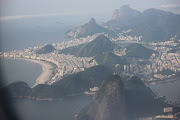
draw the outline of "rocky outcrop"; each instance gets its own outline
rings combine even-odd
[[[111,75],[104,81],[99,90],[96,94],[94,98],[93,104],[89,107],[89,110],[88,110],[86,115],[80,118],[77,119],[82,120],[124,120],[126,119],[125,112],[125,98],[124,89],[124,85],[119,75]]]
[[[103,27],[97,24],[94,18],[91,18],[88,23],[85,24],[73,30],[70,30],[72,31],[66,33],[67,36],[76,38],[85,37],[93,35],[97,33],[102,33],[107,31],[108,30]]]
[[[112,17],[113,20],[119,19],[130,18],[138,17],[142,15],[142,13],[136,10],[130,8],[130,5],[124,5],[118,9],[115,9],[115,10]]]

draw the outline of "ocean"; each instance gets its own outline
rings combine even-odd
[[[19,81],[23,81],[27,83],[30,87],[34,86],[38,77],[40,76],[43,71],[42,66],[39,64],[32,62],[24,60],[18,59],[2,59],[1,62],[1,66],[3,67],[1,67],[3,74],[4,80],[4,84],[7,85],[11,83]]]
[[[154,85],[149,85],[150,88],[156,93],[158,94],[156,95],[162,96],[166,96],[166,100],[171,101],[177,100],[180,101],[180,93],[179,95],[180,87],[180,79],[176,79],[178,80],[170,82],[156,84]]]
[[[73,26],[67,23],[65,23],[59,22],[59,19],[35,19],[31,20],[21,19],[23,20],[7,21],[1,21],[0,24],[1,25],[0,32],[0,51],[5,52],[14,50],[18,50],[25,49],[29,47],[40,46],[42,46],[46,44],[59,43],[61,42],[71,40],[65,36],[65,31],[66,33],[69,29],[73,28]]]
[[[87,106],[91,103],[93,99],[92,95],[82,95],[80,96],[66,97],[60,100],[52,102],[39,102],[31,100],[25,99],[18,99],[14,101],[14,104],[16,113],[20,119],[21,120],[74,120],[74,117],[75,113],[79,111],[83,108]]]

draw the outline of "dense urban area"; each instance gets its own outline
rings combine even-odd
[[[98,63],[94,60],[90,64],[90,61],[94,58],[92,57],[76,57],[73,55],[59,54],[58,51],[66,48],[76,46],[87,43],[93,41],[96,37],[100,35],[101,34],[97,34],[95,35],[77,39],[76,38],[70,41],[66,42],[58,43],[54,43],[52,44],[56,50],[55,49],[52,53],[42,54],[36,54],[36,50],[37,50],[43,47],[37,47],[16,51],[17,50],[1,53],[1,57],[14,58],[23,58],[30,59],[41,60],[55,64],[57,67],[55,71],[55,73],[51,80],[48,81],[48,84],[51,84],[56,81],[61,79],[64,75],[71,74],[81,71],[84,71],[85,68],[87,68],[98,65]],[[121,72],[128,74],[141,74],[145,76],[146,76],[144,80],[148,81],[165,80],[163,79],[173,78],[177,75],[174,73],[176,73],[180,71],[180,56],[179,51],[172,53],[167,52],[170,51],[176,46],[180,44],[179,43],[172,41],[176,38],[173,38],[169,41],[154,43],[155,42],[145,43],[142,42],[145,46],[152,47],[155,52],[151,55],[150,59],[140,59],[132,58],[128,61],[131,61],[131,64],[122,66],[125,68]],[[141,41],[140,37],[136,37],[129,36],[125,37],[120,34],[118,38],[114,39],[112,37],[111,41],[118,44],[133,43],[142,43],[139,41]],[[119,56],[125,56],[126,54],[125,49],[127,48],[123,48],[119,49],[115,49],[113,53]],[[172,72],[166,74],[162,74],[159,72],[164,70],[168,70]],[[145,63],[146,64],[141,64],[141,63]]]

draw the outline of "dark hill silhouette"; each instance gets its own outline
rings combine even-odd
[[[56,49],[52,46],[53,45],[48,44],[44,46],[37,50],[36,49],[36,54],[43,54],[50,53]]]
[[[145,47],[140,44],[136,43],[132,43],[134,44],[130,44],[130,45],[126,47],[126,56],[129,57],[141,58],[145,59],[149,59],[152,54],[154,51]]]

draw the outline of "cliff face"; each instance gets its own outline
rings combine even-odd
[[[129,5],[125,5],[119,8],[120,9],[115,9],[115,10],[112,17],[113,20],[127,18],[125,19],[130,18],[138,17],[142,15],[142,13],[136,10],[132,9],[131,9]]]
[[[124,86],[119,75],[112,75],[106,79],[101,86],[99,90],[96,94],[94,98],[93,104],[90,107],[87,113],[86,117],[80,119],[83,120],[125,120],[125,103],[124,90]]]

